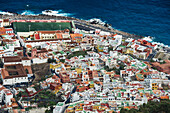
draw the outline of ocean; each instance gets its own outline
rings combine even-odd
[[[88,20],[92,18],[96,18],[100,19],[105,22],[112,24],[112,27],[116,29],[135,34],[140,35],[146,36],[150,36],[154,37],[154,41],[163,43],[170,46],[170,0],[0,0],[0,13],[6,13],[7,11],[22,14],[28,15],[35,14],[33,15],[41,14],[45,10],[53,10],[55,15],[64,16],[68,16],[75,17],[81,19]]]

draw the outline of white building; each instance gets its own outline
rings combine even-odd
[[[11,100],[13,97],[13,95],[10,90],[5,88],[4,86],[0,85],[0,103],[2,103],[2,101],[7,105],[11,105],[12,104]]]

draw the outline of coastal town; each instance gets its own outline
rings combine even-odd
[[[114,29],[108,24],[102,23],[102,24],[94,20],[84,22],[70,18],[54,19],[36,19],[36,17],[31,19],[15,18],[8,18],[4,17],[0,19],[0,101],[0,112],[6,113],[113,113],[115,112],[120,113],[122,109],[139,109],[141,105],[146,104],[151,101],[157,102],[170,99],[170,47],[164,45],[151,40],[151,37],[144,37],[135,35],[131,35]]]

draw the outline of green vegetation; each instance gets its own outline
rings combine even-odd
[[[60,62],[64,63],[65,61],[65,59],[61,59]]]
[[[56,105],[58,101],[62,101],[62,99],[57,98],[57,96],[55,94],[48,90],[45,90],[41,91],[37,94],[39,95],[35,95],[37,96],[32,99],[33,101],[37,101],[38,107],[46,107]]]
[[[158,58],[159,61],[163,59],[159,58]]]
[[[1,59],[0,60],[0,68],[3,68],[3,63]]]
[[[40,89],[40,84],[38,83],[37,85],[37,83],[32,87],[35,88],[36,91],[39,91]]]
[[[3,81],[1,77],[0,80],[0,84],[3,84]]]
[[[87,55],[87,51],[78,51],[74,52],[66,57],[69,59],[76,56],[82,56],[80,55],[84,56]]]
[[[20,96],[29,96],[27,92],[25,91],[21,91],[16,95],[16,99],[18,100],[22,97]],[[27,100],[27,98],[23,97],[23,99]]]
[[[169,84],[162,84],[163,89],[165,90],[169,90],[170,89],[168,85]]]
[[[113,70],[114,69],[110,69],[108,66],[104,66],[104,69],[109,72]]]
[[[52,22],[49,23],[45,22],[47,23],[43,22],[38,22],[40,23],[36,22],[14,22],[13,25],[14,30],[17,32],[26,32],[33,31],[48,30],[60,30],[69,29],[70,31],[72,30],[71,23],[67,22],[63,23],[65,22],[60,23],[56,23]]]
[[[170,113],[170,100],[162,100],[159,102],[150,101],[146,104],[144,104],[140,106],[139,105],[139,109],[132,109],[128,110],[123,108],[121,109],[120,113]]]
[[[32,103],[37,103],[38,107],[43,107],[47,108],[47,107],[51,106],[51,107],[55,105],[59,102],[64,101],[59,97],[58,97],[52,92],[48,89],[49,90],[43,90],[36,94],[37,95],[31,98],[25,98],[24,96],[23,100],[27,101],[28,100]]]
[[[47,108],[45,112],[46,113],[52,113],[54,108],[52,107],[54,106],[50,106],[50,107],[49,111]]]
[[[125,64],[121,62],[119,65],[120,67],[119,68],[120,70],[124,70],[125,65],[123,65]]]
[[[27,53],[29,57],[31,57],[31,53],[29,53],[31,52]]]
[[[157,70],[157,68],[155,67],[150,67],[153,69]]]
[[[144,75],[144,78],[148,77],[146,76],[148,75]]]
[[[71,68],[71,70],[75,70],[75,68]]]
[[[113,47],[109,47],[108,50],[108,52],[113,51]]]
[[[52,63],[57,61],[54,59],[48,58],[48,63]]]
[[[161,64],[165,64],[167,62],[164,61],[162,62],[159,63]]]
[[[25,108],[26,111],[28,111],[32,109],[32,107],[29,107]]]
[[[108,66],[104,66],[104,69],[109,72],[114,71],[115,71],[115,73],[119,75],[120,73],[120,69],[112,68],[111,70]]]
[[[120,75],[120,69],[116,69],[116,67],[114,70],[116,74]]]
[[[150,61],[151,62],[155,62],[152,58]]]

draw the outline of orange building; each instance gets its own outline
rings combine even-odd
[[[70,80],[69,75],[65,72],[60,72],[59,74],[61,81],[61,82],[65,83],[70,82]]]
[[[6,35],[6,31],[4,27],[0,27],[0,35]]]
[[[81,92],[87,89],[89,89],[85,86],[79,86],[81,85],[77,86],[77,87],[76,91],[79,92]]]
[[[82,40],[83,34],[80,34],[76,33],[74,34],[70,34],[71,40],[74,41],[78,42],[79,44]]]
[[[144,81],[144,77],[141,73],[137,73],[139,74],[136,74],[136,79],[139,81]]]

